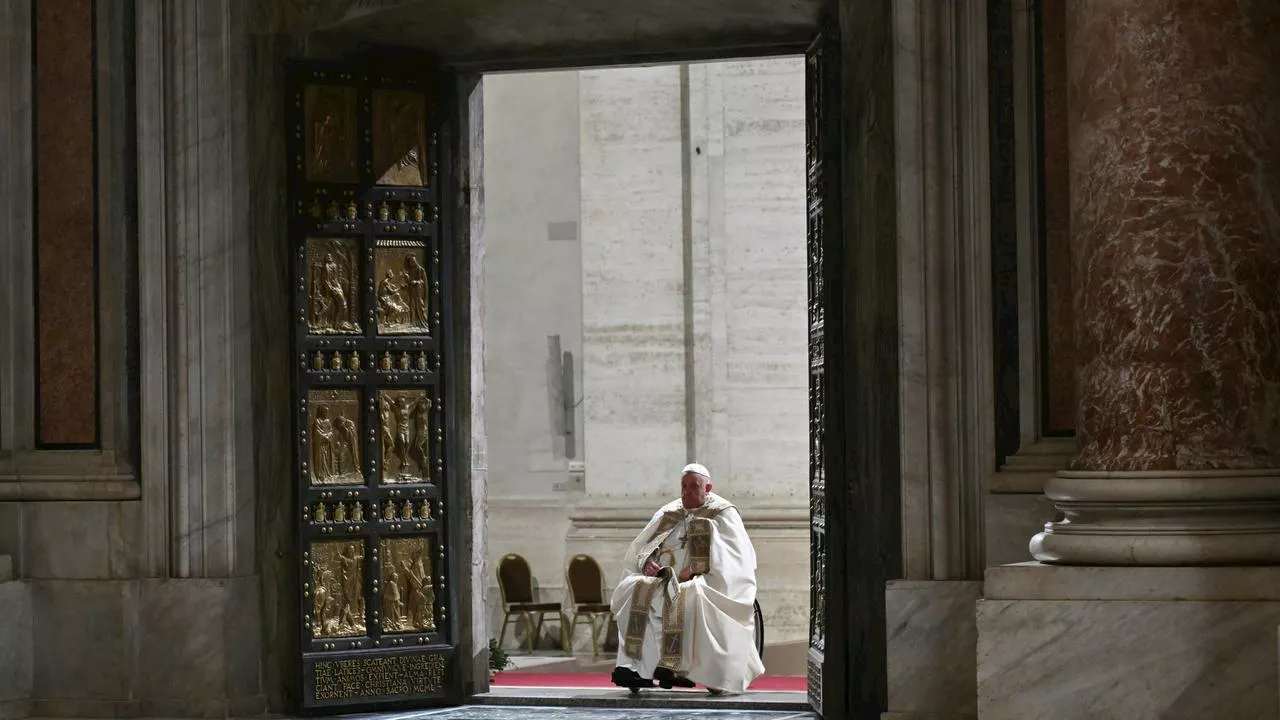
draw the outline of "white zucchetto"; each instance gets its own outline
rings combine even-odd
[[[709,480],[711,479],[710,473],[706,467],[697,463],[690,463],[683,468],[681,475],[692,473],[700,475]]]

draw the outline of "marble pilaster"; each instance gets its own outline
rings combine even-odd
[[[899,326],[896,343],[900,413],[896,429],[901,450],[902,557],[904,578],[916,580],[954,580],[975,578],[982,570],[982,483],[994,470],[994,456],[968,449],[993,446],[994,409],[990,276],[989,118],[985,98],[987,93],[986,20],[984,3],[893,2],[893,134],[896,242],[894,295]]]
[[[227,577],[252,571],[254,564],[254,486],[251,403],[249,258],[250,244],[247,127],[247,9],[240,0],[219,0],[197,3],[151,0],[138,4],[139,70],[140,214],[143,406],[162,405],[165,417],[144,445],[143,466],[165,477],[149,504],[149,517],[168,526],[151,541],[168,536],[170,574],[179,577]]]
[[[8,2],[0,4],[0,86],[0,150],[6,160],[0,168],[0,335],[0,459],[7,455],[32,434],[33,397],[30,382],[20,382],[18,378],[30,378],[33,364],[34,313],[32,309],[32,249],[33,205],[32,200],[31,3]]]
[[[1190,3],[1171,0],[1099,0],[1066,4],[1074,285],[1077,346],[1079,455],[1046,489],[1068,521],[1050,524],[1031,544],[1038,560],[1068,564],[1185,564],[1272,563],[1280,561],[1280,299],[1280,223],[1275,198],[1280,187],[1280,87],[1273,48],[1280,42],[1280,6],[1219,0]]]

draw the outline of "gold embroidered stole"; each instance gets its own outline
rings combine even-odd
[[[628,656],[635,658],[640,657],[643,645],[644,634],[648,624],[648,614],[654,590],[659,587],[665,580],[660,577],[642,577],[634,588],[625,635],[625,649]]]
[[[677,511],[667,510],[664,514],[650,539],[642,546],[638,555],[636,569],[643,573],[645,564],[652,559],[655,554],[679,523],[682,515]]]
[[[688,540],[688,546],[686,560],[686,567],[696,574],[707,574],[711,568],[710,556],[711,550],[712,522],[711,518],[695,516],[689,519],[687,528]]]
[[[687,514],[688,549],[686,567],[696,574],[705,574],[711,571],[710,557],[713,520],[719,514],[733,505],[714,495],[700,508],[684,513],[677,501],[668,507],[650,539],[642,546],[637,565],[642,571],[645,564],[656,554],[683,517]],[[672,669],[679,669],[683,654],[684,627],[686,614],[685,590],[680,589],[673,595],[667,592],[663,605],[660,665]],[[640,657],[654,591],[660,588],[665,590],[667,582],[676,582],[675,578],[647,577],[641,579],[635,588],[628,618],[625,646],[627,654],[632,657]]]

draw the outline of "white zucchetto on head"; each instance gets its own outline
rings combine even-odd
[[[681,475],[692,473],[700,475],[709,480],[711,479],[710,473],[706,467],[697,463],[690,463],[683,468]]]

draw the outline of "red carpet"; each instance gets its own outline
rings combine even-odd
[[[611,676],[606,673],[540,673],[523,672],[519,673],[498,673],[492,684],[496,686],[517,687],[539,687],[610,688],[615,687],[611,681]],[[798,676],[763,676],[750,686],[753,691],[789,691],[804,692],[806,688],[806,678]]]

